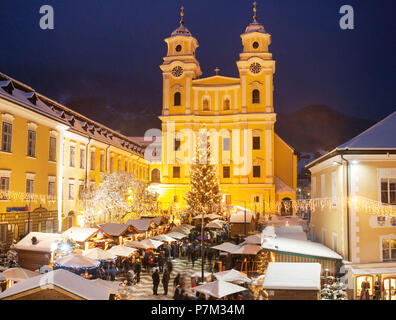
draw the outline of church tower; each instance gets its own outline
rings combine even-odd
[[[168,48],[167,55],[163,58],[164,62],[160,67],[163,73],[163,115],[190,114],[191,110],[190,101],[191,103],[191,92],[192,80],[198,77],[202,74],[199,63],[195,56],[196,50],[199,46],[198,42],[184,25],[184,7],[181,7],[181,15],[180,26],[172,32],[171,36],[165,39]]]
[[[263,113],[261,112],[271,113],[274,111],[273,106],[273,76],[275,72],[275,62],[272,58],[272,54],[269,51],[269,46],[271,43],[271,36],[257,20],[257,15],[256,2],[254,2],[254,10],[253,22],[248,25],[245,31],[241,36],[242,39],[243,51],[240,55],[240,59],[237,63],[241,79],[242,101],[242,113],[250,112],[257,113]]]

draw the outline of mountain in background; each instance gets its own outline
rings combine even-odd
[[[311,153],[320,150],[329,151],[349,140],[375,124],[375,122],[370,120],[362,119],[346,115],[335,110],[330,107],[323,105],[309,105],[290,114],[278,114],[275,129],[276,133],[290,145],[294,148],[296,152],[306,152]]]

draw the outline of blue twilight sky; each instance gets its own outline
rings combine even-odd
[[[117,116],[134,119],[136,114],[159,114],[161,110],[162,79],[159,67],[166,52],[166,45],[163,40],[179,25],[179,6],[185,5],[185,25],[198,40],[200,46],[196,53],[203,72],[203,77],[214,75],[214,68],[219,66],[221,75],[237,76],[236,62],[241,48],[240,35],[252,19],[252,1],[243,0],[147,0],[143,1],[125,0],[14,0],[0,2],[0,71],[30,85],[41,93],[58,100],[81,112],[96,113],[114,127]],[[350,115],[378,121],[396,109],[396,100],[394,86],[396,48],[395,41],[395,0],[258,0],[258,19],[272,36],[270,49],[277,64],[275,79],[275,112],[288,113],[311,104],[324,104]],[[46,4],[52,5],[55,11],[55,30],[45,32],[39,28],[40,7]],[[342,31],[339,26],[340,7],[345,4],[352,5],[355,11],[355,30]]]

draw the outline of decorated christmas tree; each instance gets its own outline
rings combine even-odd
[[[345,285],[340,282],[339,280],[333,279],[333,277],[327,277],[328,281],[328,283],[324,285],[321,291],[321,299],[324,300],[347,300],[347,294],[345,290]]]
[[[190,190],[186,194],[186,200],[189,212],[194,216],[201,214],[206,214],[213,213],[222,214],[223,209],[222,206],[222,195],[220,191],[218,179],[215,166],[211,164],[211,148],[208,136],[204,133],[200,133],[195,152],[195,159],[191,167],[190,180]]]

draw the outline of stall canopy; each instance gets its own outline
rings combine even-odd
[[[240,245],[251,244],[256,244],[261,245],[261,235],[259,234],[257,235],[251,235],[245,238],[245,241]]]
[[[45,252],[51,252],[51,248],[53,243],[58,241],[62,241],[63,238],[61,234],[46,233],[38,232],[31,232],[27,235],[15,245],[15,249],[20,250],[32,251]],[[37,241],[33,245],[32,238],[36,238]]]
[[[213,222],[213,221],[204,226],[207,228],[222,229],[223,227],[223,225],[219,223]]]
[[[91,259],[98,260],[111,260],[115,258],[116,256],[116,255],[111,253],[111,252],[98,248],[92,248],[94,249],[89,249],[83,252],[83,256],[84,256]]]
[[[80,243],[84,242],[88,240],[96,234],[98,230],[97,228],[89,228],[75,227],[71,227],[62,234],[63,237],[66,237],[76,242],[80,242]]]
[[[108,250],[107,252],[113,255],[125,257],[128,257],[134,253],[137,249],[121,245],[117,245]]]
[[[268,266],[263,284],[264,289],[293,290],[320,290],[321,286],[320,280],[321,270],[321,264],[317,263],[275,263],[271,262]]]
[[[32,277],[39,275],[39,273],[26,269],[18,267],[14,268],[12,268],[8,269],[3,272],[3,276],[8,280],[15,281],[17,282],[24,281]]]
[[[55,260],[55,265],[60,266],[58,267],[75,268],[91,268],[98,267],[101,263],[97,260],[88,258],[79,254],[73,253],[69,254],[69,255],[59,258]]]
[[[212,214],[208,214],[207,217],[212,220],[217,219],[223,218],[219,215],[214,213],[210,213]]]
[[[178,239],[179,240],[187,237],[187,235],[174,231],[171,232],[166,235],[169,236],[175,239]]]
[[[213,297],[218,298],[222,298],[229,295],[247,290],[246,288],[221,280],[216,280],[218,281],[206,283],[195,288],[195,291],[206,294]]]
[[[151,237],[151,239],[160,241],[171,242],[176,242],[177,240],[173,238],[168,235],[160,234],[162,235],[156,235],[158,236]]]
[[[143,249],[156,249],[165,243],[155,240],[150,239],[146,239],[142,241],[126,241],[125,244],[126,246],[131,247]]]
[[[130,225],[134,227],[137,230],[141,232],[144,232],[149,230],[152,220],[148,219],[129,219],[131,220],[127,220],[126,225]]]
[[[240,283],[250,283],[251,281],[251,279],[246,276],[242,273],[236,270],[233,269],[222,272],[219,272],[214,274],[217,280]]]
[[[59,287],[62,291],[66,291],[76,296],[88,300],[109,300],[110,291],[106,288],[82,277],[65,270],[59,269],[44,274],[38,275],[27,280],[18,283],[0,294],[0,299],[8,299],[16,295],[33,293],[33,291],[42,290],[50,288],[57,291]]]
[[[232,254],[247,255],[255,255],[262,249],[260,246],[249,244],[245,245],[244,245],[235,250],[236,251],[231,252]]]
[[[225,252],[231,253],[236,250],[240,247],[232,243],[228,242],[225,242],[221,244],[210,248]]]

